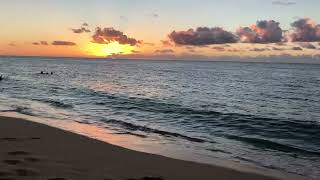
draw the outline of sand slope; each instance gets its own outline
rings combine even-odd
[[[75,134],[40,124],[20,119],[4,117],[0,117],[0,180],[104,180],[125,180],[129,179],[134,180],[272,180],[277,178],[268,177],[265,175],[259,175],[255,173],[247,173],[225,168],[172,159],[161,156],[137,152],[112,145]],[[275,174],[278,178],[291,180],[304,178],[287,174]]]

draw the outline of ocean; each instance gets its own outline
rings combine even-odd
[[[45,123],[81,133],[90,137],[108,141],[111,134],[110,142],[136,150],[164,155],[181,159],[215,164],[219,160],[251,165],[290,172],[315,178],[320,177],[320,64],[300,64],[236,62],[175,61],[127,60],[101,60],[69,58],[49,58],[31,57],[27,58],[11,57],[0,57],[0,74],[4,76],[4,80],[0,82],[0,112],[5,113],[16,113],[46,119]],[[64,122],[73,122],[73,126],[63,127]],[[50,74],[40,74],[41,70]]]

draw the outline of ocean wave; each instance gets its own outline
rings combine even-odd
[[[155,129],[144,126],[137,125],[132,123],[111,119],[113,120],[102,120],[106,123],[116,124],[121,126],[126,129],[133,131],[142,131],[147,133],[151,133],[158,134],[163,136],[181,138],[189,141],[201,143],[207,142],[206,140],[194,137],[190,137],[182,134],[171,132]]]
[[[41,102],[50,104],[52,106],[59,108],[66,108],[70,109],[68,108],[73,108],[73,105],[71,104],[67,104],[63,102],[55,100],[49,99],[33,99],[33,100]]]
[[[30,108],[22,106],[13,106],[15,107],[11,107],[11,109],[5,110],[1,110],[0,112],[15,112],[26,115],[33,116],[34,116],[34,114]]]
[[[287,153],[298,153],[308,155],[314,155],[319,156],[320,154],[320,152],[316,151],[303,149],[298,147],[294,147],[290,145],[286,144],[284,144],[270,140],[257,138],[249,137],[231,136],[229,134],[228,138],[250,144],[256,147],[266,149],[275,150]]]
[[[258,135],[269,138],[279,137],[279,136],[285,139],[301,139],[312,142],[314,144],[316,138],[320,144],[320,137],[316,135],[320,133],[320,124],[314,121],[300,121],[288,118],[278,119],[256,115],[238,113],[220,112],[208,109],[199,109],[174,103],[166,102],[161,100],[136,97],[130,97],[111,94],[104,92],[97,92],[91,89],[86,91],[91,97],[93,96],[97,98],[93,101],[95,105],[104,106],[108,106],[108,108],[125,111],[139,111],[158,114],[160,113],[171,119],[179,118],[178,124],[182,125],[196,127],[204,127],[216,135],[221,135],[211,131],[217,127],[224,128],[228,131],[236,131],[240,134],[253,135]]]

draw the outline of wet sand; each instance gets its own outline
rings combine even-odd
[[[249,171],[203,164],[173,159],[157,155],[139,152],[120,147],[62,130],[22,119],[5,117],[0,117],[0,180],[272,180],[281,179],[296,180],[309,179],[294,175],[265,169],[265,170],[258,169]]]

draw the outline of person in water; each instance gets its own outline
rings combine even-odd
[[[40,74],[44,74],[49,75],[49,74],[53,75],[53,72],[50,73],[48,72],[41,71]]]
[[[0,81],[4,80],[3,79],[3,76],[1,74],[0,76]]]

